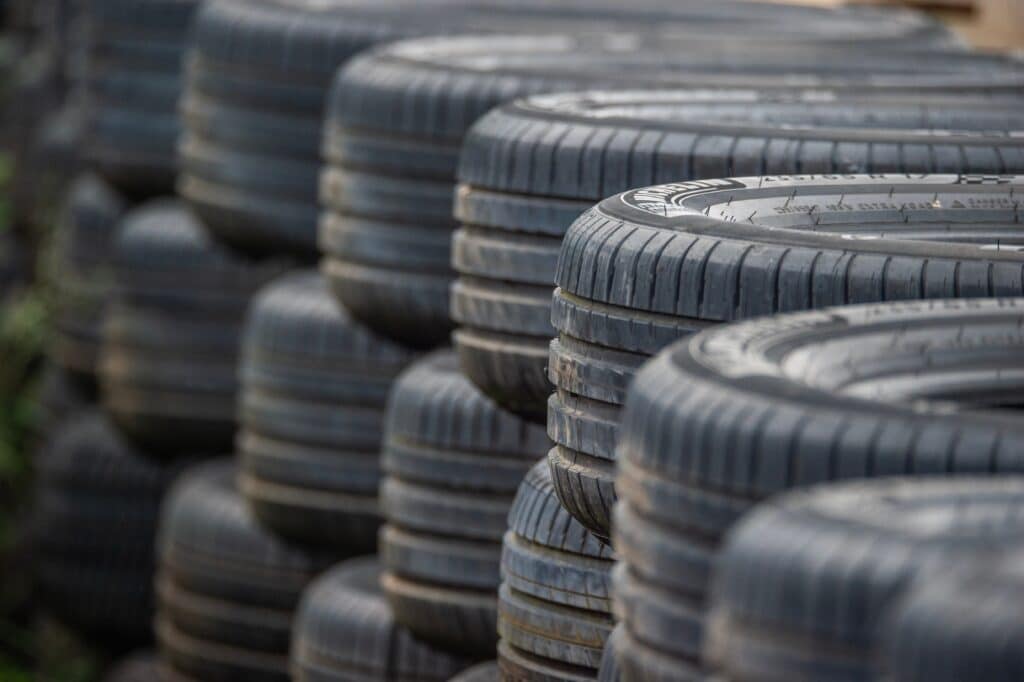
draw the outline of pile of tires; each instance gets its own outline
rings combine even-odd
[[[394,379],[414,357],[410,351],[378,336],[352,320],[334,301],[317,271],[304,271],[282,277],[269,285],[255,297],[246,322],[239,370],[241,386],[238,399],[240,430],[237,443],[240,471],[240,489],[257,519],[269,529],[297,543],[320,547],[339,558],[375,553],[378,530],[382,520],[377,497],[381,479],[380,449],[383,438],[386,401]]]
[[[381,534],[379,549],[384,570],[383,587],[396,621],[422,639],[470,658],[492,658],[496,647],[497,593],[500,582],[500,554],[510,508],[521,480],[549,444],[543,429],[498,408],[460,373],[453,353],[440,351],[416,363],[396,381],[389,402],[383,460],[385,475],[380,491],[386,522]]]
[[[498,631],[500,636],[498,660],[503,680],[596,680],[606,642],[612,630],[611,575],[613,556],[611,548],[573,519],[561,505],[554,491],[549,469],[543,460],[530,470],[520,487],[510,513],[502,554],[503,583],[500,589]]]
[[[159,570],[157,579],[158,605],[156,627],[162,668],[167,674],[201,682],[227,680],[289,680],[288,661],[292,616],[304,586],[330,563],[328,557],[285,542],[264,530],[250,513],[235,487],[236,467],[229,461],[214,461],[189,470],[175,485],[165,503],[158,533]]]
[[[550,374],[557,391],[549,401],[549,434],[557,445],[549,455],[562,499],[587,526],[606,536],[609,524],[620,407],[627,388],[643,361],[671,342],[721,322],[783,312],[857,302],[1010,296],[1023,294],[1021,245],[1024,235],[1015,217],[1019,178],[981,173],[960,175],[780,176],[684,182],[638,189],[610,198],[584,214],[567,232],[558,263],[551,318],[560,335],[551,345]],[[975,149],[994,158],[1011,158],[1015,143],[1004,148],[985,145]]]
[[[562,240],[573,221],[596,202],[629,189],[659,183],[696,181],[723,177],[821,173],[936,172],[1004,173],[1024,169],[1024,146],[1006,140],[1024,126],[1017,99],[938,97],[906,99],[863,95],[851,97],[831,92],[779,93],[734,90],[603,93],[533,97],[493,110],[471,129],[463,146],[455,213],[461,224],[453,240],[452,259],[459,278],[452,290],[451,313],[460,326],[453,337],[465,371],[485,391],[524,412],[543,413],[550,392],[549,373],[557,386],[592,400],[619,406],[629,375],[594,375],[601,356],[585,368],[575,363],[578,337],[569,332],[549,360],[548,343],[557,334],[551,323],[551,283],[555,277]],[[614,364],[615,350],[635,350],[625,339],[605,343],[605,359]],[[591,527],[605,533],[606,520],[587,520]],[[571,388],[576,382],[587,385],[582,393]],[[551,434],[562,446],[567,445],[557,431]]]
[[[542,304],[534,298],[542,270],[519,261],[500,261],[492,277],[504,280],[500,295],[466,279],[449,302],[449,288],[455,277],[451,263],[451,236],[457,225],[451,211],[453,180],[463,139],[472,124],[496,105],[536,93],[606,88],[752,88],[791,91],[795,85],[875,92],[1015,92],[1021,77],[1009,60],[957,53],[854,55],[847,48],[803,43],[786,45],[752,37],[741,47],[709,37],[608,32],[578,35],[473,37],[403,41],[356,58],[340,72],[331,94],[325,126],[325,163],[319,196],[325,209],[319,236],[323,268],[340,300],[355,316],[376,330],[412,346],[431,347],[446,343],[455,320],[464,328],[457,340],[472,379],[504,406],[535,418],[543,418],[544,376],[537,376],[538,355],[521,359],[515,346],[507,348],[502,334],[535,340],[551,333],[548,317],[533,315]],[[517,120],[502,132],[511,146],[482,151],[466,171],[467,179],[499,173],[515,174],[514,183],[535,182],[557,195],[559,179],[551,175],[600,165],[614,182],[630,150],[625,142],[571,135],[566,143],[618,146],[602,161],[528,155],[536,144],[550,152],[557,134],[545,140],[539,133],[545,121]],[[512,199],[513,206],[486,204],[460,216],[464,221],[513,220],[549,229],[554,221],[563,232],[572,208],[557,203],[536,215]],[[467,276],[476,263],[455,263]],[[652,145],[660,138],[653,132],[645,142]],[[735,41],[745,29],[725,37]]]
[[[176,173],[175,148],[180,130],[176,105],[182,88],[182,68],[192,16],[200,4],[197,0],[90,0],[85,5],[86,61],[84,86],[86,118],[83,150],[88,166],[126,193],[135,197],[163,196],[173,192]]]
[[[773,673],[768,679],[864,679],[872,657],[849,648],[877,629],[862,619],[893,595],[888,582],[869,594],[869,576],[897,581],[899,571],[925,566],[911,554],[913,537],[962,532],[972,543],[1000,518],[1011,526],[1019,516],[1020,484],[1000,480],[1023,471],[1024,425],[1016,414],[1021,394],[1024,300],[996,298],[985,300],[916,301],[835,308],[722,326],[669,347],[636,376],[626,402],[619,441],[614,545],[621,560],[614,577],[617,612],[627,628],[629,666],[657,665],[679,670],[698,670],[708,625],[706,610],[713,575],[725,584],[714,594],[738,612],[712,659],[724,661],[727,679],[747,679],[756,667]],[[754,505],[782,491],[845,479],[902,476],[930,477],[994,475],[994,483],[949,483],[950,490],[966,489],[964,495],[946,495],[942,483],[916,482],[821,496],[820,511],[797,520],[806,530],[750,522],[734,533],[720,558],[718,545],[744,513],[776,518]],[[906,257],[889,256],[889,286],[911,271],[945,287],[958,283],[966,295],[972,270],[1000,287],[1011,274],[1019,287],[1024,266],[1018,252],[1016,264],[960,261],[959,278],[938,275],[945,265],[941,258],[909,271]],[[879,541],[844,535],[856,521],[869,532],[891,533],[892,552]],[[972,202],[969,192],[955,197],[938,193],[943,205]],[[1007,486],[1014,506],[1000,506],[1000,486]],[[857,292],[859,267],[850,267],[850,292]],[[973,501],[995,506],[975,518]],[[961,256],[982,250],[975,246],[958,246]],[[825,595],[853,600],[849,603],[825,603]],[[819,272],[832,272],[823,251]],[[719,638],[717,621],[708,639]],[[975,196],[989,210],[995,204]],[[937,509],[928,506],[936,490]],[[875,257],[865,253],[862,266]]]
[[[154,541],[162,496],[181,467],[173,464],[160,464],[148,459],[126,443],[100,412],[86,409],[57,426],[37,460],[38,475],[32,518],[32,530],[36,548],[35,592],[46,613],[82,635],[92,644],[108,651],[123,651],[148,642],[153,611]]]
[[[149,452],[169,456],[186,453],[214,456],[232,451],[236,425],[237,360],[243,321],[252,294],[286,267],[281,261],[254,262],[213,241],[184,205],[170,200],[153,200],[128,213],[120,225],[117,244],[113,301],[106,315],[100,365],[101,397],[105,409],[124,434]]]

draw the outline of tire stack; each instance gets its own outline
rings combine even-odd
[[[177,103],[182,87],[182,64],[187,45],[186,39],[193,16],[200,3],[196,0],[90,0],[86,5],[84,30],[87,43],[84,94],[86,117],[83,154],[89,166],[124,193],[135,198],[145,198],[172,194],[176,175],[175,148],[180,129],[177,113]]]
[[[851,680],[880,679],[885,669],[878,656],[887,618],[917,583],[926,586],[942,571],[964,570],[969,560],[990,557],[1024,541],[1024,477],[976,478],[948,481],[895,480],[841,485],[790,494],[757,510],[733,531],[722,557],[714,605],[716,623],[710,647],[720,661],[724,679]],[[1002,599],[985,598],[969,603],[967,610],[947,619],[918,620],[932,607],[927,601],[919,612],[911,605],[902,625],[908,635],[916,626],[923,639],[904,639],[907,648],[895,654],[895,666],[906,670],[922,663],[920,646],[935,648],[926,665],[936,667],[938,680],[951,673],[957,657],[962,665],[977,655],[966,679],[1002,680],[1015,669],[1019,672],[1019,652],[1008,653],[1017,644],[1005,638],[1019,633],[1019,612],[1009,618],[1004,590]],[[626,666],[642,675],[657,676],[660,659],[627,646]],[[980,627],[944,651],[937,646],[942,636],[928,640],[924,632],[963,627],[974,619]],[[987,589],[997,593],[1008,584],[988,583]]]
[[[451,264],[451,237],[457,225],[450,210],[459,149],[470,126],[493,107],[534,93],[612,87],[710,88],[737,87],[783,90],[829,84],[846,89],[920,93],[961,88],[978,93],[1015,91],[1022,82],[1009,61],[969,54],[933,52],[856,57],[845,47],[757,42],[741,47],[721,45],[754,29],[741,27],[719,39],[653,33],[475,37],[402,41],[352,60],[338,75],[328,107],[324,144],[326,160],[319,193],[324,209],[319,238],[324,272],[343,305],[373,329],[414,347],[432,348],[447,342],[454,323],[537,339],[551,332],[547,315],[535,315],[544,304],[533,299],[544,268],[498,258],[489,266],[523,271],[504,277],[502,295],[475,289],[465,280],[449,302],[449,289],[455,277]],[[535,377],[538,357],[530,357],[525,368],[513,349],[485,333],[471,339],[464,335],[457,338],[468,374],[501,405],[540,420],[544,415],[544,377]],[[477,173],[506,172],[544,184],[556,166],[570,171],[584,162],[580,159],[559,160],[537,157],[535,164],[504,168],[504,149],[479,159]],[[485,206],[479,210],[519,212],[514,221],[543,224],[566,219],[571,210],[557,203],[548,210],[562,215],[528,215],[528,206]],[[544,140],[525,127],[505,131],[506,136],[523,138],[521,153]],[[611,168],[631,150],[623,143],[617,156],[605,162]],[[534,369],[527,383],[516,381],[524,369]],[[498,356],[491,364],[478,358],[482,355]],[[479,221],[497,217],[468,216]],[[458,264],[468,271],[474,264]]]
[[[176,92],[187,23],[196,2],[161,0],[134,2],[98,0],[83,7],[86,65],[83,72],[87,117],[86,148],[73,150],[85,160],[85,171],[70,186],[57,235],[56,339],[49,352],[52,367],[39,456],[33,531],[40,559],[36,582],[42,608],[106,653],[152,642],[154,546],[160,500],[178,472],[188,461],[211,453],[184,441],[183,433],[157,434],[147,442],[114,406],[122,397],[110,392],[111,346],[107,315],[112,300],[156,301],[172,310],[177,287],[187,288],[187,283],[167,280],[188,272],[167,273],[165,259],[142,257],[137,241],[126,260],[123,235],[153,217],[156,233],[173,224],[190,222],[165,199],[152,206],[139,206],[140,198],[171,194],[173,183]],[[140,314],[114,323],[151,352],[136,360],[134,385],[152,388],[163,358],[153,348],[168,348],[185,327],[179,295],[173,321]],[[126,295],[125,277],[136,276],[131,296]],[[174,238],[163,234],[140,250]],[[179,333],[162,338],[171,326]],[[140,283],[139,268],[149,276]],[[164,447],[177,437],[176,447]]]
[[[396,620],[421,639],[469,658],[494,658],[501,547],[511,504],[521,481],[548,442],[543,429],[498,408],[460,373],[454,353],[439,350],[414,365],[396,381],[389,402],[383,461],[385,477],[380,491],[386,523],[379,538],[384,591]]]
[[[332,299],[321,276],[314,269],[290,274],[269,285],[254,299],[246,325],[240,369],[241,388],[238,407],[241,425],[237,446],[240,463],[240,489],[257,519],[268,529],[295,543],[324,549],[338,559],[375,553],[381,517],[377,495],[381,480],[380,448],[383,438],[387,395],[396,377],[415,356],[412,352],[374,334],[351,319]]]
[[[498,658],[502,680],[593,680],[597,678],[605,644],[612,630],[611,575],[613,557],[611,548],[571,517],[557,499],[546,462],[540,461],[530,470],[520,487],[509,515],[509,528],[504,539],[502,555],[503,582],[500,589],[498,631],[501,637]]]
[[[912,301],[828,309],[723,326],[669,347],[637,375],[626,402],[619,441],[614,543],[621,561],[615,575],[616,610],[625,625],[624,679],[651,679],[650,665],[666,671],[664,679],[690,679],[700,668],[701,655],[732,679],[779,679],[869,679],[873,659],[862,651],[879,627],[875,612],[888,604],[905,571],[923,569],[928,565],[908,548],[911,535],[960,533],[971,540],[996,519],[1020,526],[1020,506],[1000,507],[974,514],[971,500],[1000,502],[999,486],[1006,486],[1019,506],[1020,481],[1011,482],[1023,469],[1024,424],[1020,421],[1023,299]],[[795,513],[794,527],[751,521],[730,537],[723,555],[718,548],[736,521],[760,501],[789,489],[854,478],[990,475],[993,482],[936,483],[910,482],[892,487],[856,484],[849,493],[822,493],[814,514]],[[937,257],[913,271],[944,287],[958,284],[966,296],[972,270],[1001,287],[1010,275],[1019,287],[1024,261],[975,264],[964,256],[988,252],[970,244],[953,249],[960,255],[959,278],[937,274],[952,264]],[[943,205],[995,206],[1008,187],[992,185],[988,197],[958,187],[959,199],[938,192]],[[720,581],[714,601],[730,614],[727,626],[706,617],[709,586]],[[844,536],[843,529],[856,524],[891,535],[886,541]],[[889,277],[877,283],[896,286],[909,257],[889,255]],[[863,271],[853,262],[848,291],[859,292]],[[965,215],[958,224],[983,231],[986,225]],[[823,250],[819,272],[834,272]],[[849,203],[874,203],[847,193]],[[931,507],[931,484],[940,506]],[[865,267],[875,257],[861,254]],[[791,246],[795,265],[800,251]],[[932,215],[940,209],[926,202]]]
[[[288,682],[288,653],[293,613],[305,584],[330,564],[331,557],[285,542],[261,527],[248,509],[236,486],[237,469],[232,461],[220,460],[194,467],[181,477],[164,504],[158,537],[159,571],[156,579],[159,603],[156,625],[162,676],[195,680],[259,680]]]
[[[35,595],[47,613],[103,651],[121,652],[150,641],[153,608],[154,538],[161,498],[181,466],[154,461],[125,442],[102,413],[89,407],[63,421],[51,434],[36,463],[38,475],[32,520],[36,551]]]

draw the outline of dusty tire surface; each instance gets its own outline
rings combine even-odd
[[[386,521],[380,537],[384,590],[397,621],[423,639],[478,660],[493,656],[497,640],[497,593],[500,582],[501,542],[506,530],[509,511],[522,479],[550,444],[543,429],[499,408],[464,378],[451,351],[439,351],[416,363],[398,379],[390,396],[383,459],[385,476],[380,492]]]
[[[354,321],[330,295],[322,277],[313,269],[282,276],[255,295],[243,329],[240,371],[239,420],[240,490],[255,514],[268,528],[299,543],[320,546],[341,558],[375,553],[381,517],[377,493],[380,482],[380,447],[383,437],[387,396],[396,377],[414,357],[413,353],[373,333]]]
[[[568,231],[560,255],[551,318],[560,335],[552,344],[548,371],[557,391],[549,400],[548,431],[557,447],[551,458],[563,502],[597,533],[606,534],[615,493],[611,476],[625,391],[642,362],[672,342],[719,323],[779,313],[853,303],[1017,296],[1024,292],[1022,243],[1024,236],[1016,217],[1017,175],[970,174],[914,176],[793,176],[695,181],[634,190],[605,201],[582,216]]]

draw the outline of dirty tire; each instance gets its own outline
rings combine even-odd
[[[1020,650],[1005,643],[1020,641],[1024,627],[1019,610],[1013,608],[1014,598],[1024,586],[1020,569],[1022,556],[1019,548],[1006,553],[982,557],[974,565],[933,577],[922,577],[905,601],[895,609],[880,639],[887,677],[897,682],[951,682],[972,677],[999,682],[1010,682],[1024,674]]]
[[[189,679],[221,679],[288,680],[288,654],[293,613],[305,586],[332,562],[330,557],[292,545],[268,533],[256,521],[235,488],[235,464],[225,460],[201,465],[186,472],[170,493],[163,509],[158,538],[159,554],[157,636],[162,662],[175,672]]]
[[[415,637],[395,621],[379,585],[383,571],[375,558],[349,560],[335,567],[314,582],[305,592],[296,616],[290,665],[295,682],[373,682],[377,680],[408,680],[412,682],[444,682],[471,665],[469,661],[437,649]]]
[[[699,659],[707,626],[706,605],[713,567],[719,563],[720,543],[737,521],[763,500],[791,489],[847,479],[899,476],[932,477],[1022,473],[1024,464],[1016,454],[1024,444],[1024,428],[1017,417],[1021,392],[1019,373],[1023,315],[1018,299],[901,302],[825,309],[721,326],[671,346],[641,370],[629,391],[619,439],[616,486],[621,496],[615,508],[614,543],[621,560],[616,570],[617,612],[637,641],[690,667]]]
[[[240,369],[239,436],[236,443],[240,456],[240,490],[261,524],[296,542],[324,547],[340,558],[375,553],[381,517],[377,496],[380,479],[380,453],[388,393],[397,375],[414,357],[410,351],[378,336],[356,322],[331,297],[321,276],[313,269],[284,276],[265,287],[253,300],[244,328]]]
[[[214,242],[189,211],[176,201],[158,200],[133,209],[122,221],[116,246],[114,299],[107,312],[103,333],[100,379],[103,405],[122,432],[148,452],[161,455],[226,453],[232,450],[235,427],[236,374],[242,323],[251,295],[286,267],[285,261],[252,262]]]
[[[151,682],[160,679],[160,665],[156,652],[147,650],[132,655],[118,662],[114,666],[103,678],[103,682]]]
[[[501,409],[462,376],[453,353],[441,350],[412,365],[395,384],[389,402],[383,461],[386,476],[380,491],[386,522],[380,537],[380,552],[384,570],[383,587],[396,620],[424,640],[475,659],[493,656],[496,644],[497,592],[500,581],[501,542],[507,527],[508,512],[522,479],[549,445],[543,429]]]
[[[36,461],[37,479],[31,531],[38,560],[36,580],[39,601],[43,609],[95,645],[120,651],[151,642],[150,622],[153,615],[154,536],[157,528],[160,501],[180,468],[153,462],[126,444],[98,410],[83,410],[57,426]]]
[[[881,301],[1019,296],[1024,292],[1024,255],[1016,248],[1024,243],[1024,233],[1016,219],[1016,198],[1023,182],[1015,176],[979,175],[774,177],[696,181],[636,190],[608,199],[582,216],[568,231],[560,256],[551,316],[560,337],[552,343],[549,371],[557,390],[549,401],[548,430],[557,447],[551,456],[559,492],[570,511],[597,533],[607,534],[614,489],[610,473],[616,456],[620,405],[640,363],[672,342],[718,323],[832,305]]]
[[[708,646],[711,658],[729,679],[807,680],[874,679],[879,673],[875,645],[886,617],[918,581],[929,582],[931,572],[1000,549],[1024,536],[1024,477],[937,480],[899,479],[829,486],[793,493],[759,508],[734,529],[723,552],[712,611],[715,624]],[[670,625],[649,618],[646,623],[651,629]]]
[[[1024,124],[1015,99],[966,101],[948,97],[902,99],[883,97],[749,91],[597,93],[537,96],[506,105],[482,117],[465,137],[454,214],[460,225],[452,242],[452,261],[458,277],[451,294],[451,314],[458,326],[453,340],[468,377],[505,406],[527,413],[543,414],[551,390],[547,374],[549,340],[558,334],[551,324],[551,293],[562,239],[574,220],[603,198],[645,185],[736,176],[797,173],[930,172],[1011,173],[1024,170],[1024,143],[1006,143]]]
[[[509,529],[505,536],[502,559],[503,582],[499,594],[499,662],[505,679],[528,680],[573,680],[596,679],[605,643],[612,629],[610,588],[611,550],[567,514],[555,494],[546,462],[541,461],[532,468],[521,485],[509,515]]]

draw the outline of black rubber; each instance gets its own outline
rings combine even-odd
[[[627,645],[625,627],[617,624],[606,642],[598,673],[598,682],[620,682],[622,678],[621,661]]]
[[[56,232],[57,248],[57,266],[61,273],[57,283],[57,318],[55,324],[55,337],[50,355],[54,362],[90,390],[95,390],[103,317],[112,288],[114,248],[118,224],[127,207],[125,200],[108,184],[95,175],[87,174],[76,179],[69,189],[63,218]]]
[[[161,498],[180,468],[150,461],[125,444],[108,422],[97,410],[84,410],[57,426],[35,463],[38,474],[31,529],[38,560],[35,581],[41,607],[95,645],[107,650],[124,651],[152,640],[154,544]]]
[[[444,652],[414,638],[410,632],[396,623],[380,588],[381,568],[375,559],[354,559],[339,565],[314,582],[306,591],[295,619],[291,661],[292,679],[296,682],[438,682],[447,680],[470,665],[468,661]]]
[[[87,390],[71,375],[52,362],[46,362],[40,373],[35,395],[35,412],[31,435],[33,444],[32,451],[38,451],[41,445],[53,436],[64,421],[91,405],[95,404],[96,394]]]
[[[488,661],[477,665],[451,678],[449,682],[498,682],[500,679],[500,671],[497,662],[493,661]]]
[[[732,532],[720,563],[713,608],[715,626],[707,646],[710,658],[728,679],[813,681],[879,679],[881,671],[875,649],[886,616],[918,581],[928,581],[930,572],[1002,548],[1024,536],[1024,477],[988,477],[938,481],[899,479],[819,488],[790,495],[760,507]],[[649,630],[671,627],[668,615],[653,609],[642,620]],[[636,632],[633,619],[626,626]]]
[[[752,91],[671,91],[538,96],[493,110],[470,130],[463,148],[455,213],[462,226],[454,235],[452,260],[459,277],[452,290],[451,313],[459,328],[453,337],[462,364],[471,379],[508,408],[542,415],[550,390],[547,374],[549,340],[557,334],[550,323],[550,292],[562,239],[570,224],[594,202],[629,189],[654,183],[786,173],[945,172],[1002,173],[1024,171],[1024,142],[1012,141],[1024,124],[1016,99],[914,98],[845,97],[831,92],[776,94]]]
[[[123,432],[149,452],[168,456],[184,452],[217,454],[231,451],[235,430],[236,368],[243,320],[251,295],[289,264],[280,260],[253,262],[214,242],[188,210],[175,201],[157,200],[133,209],[121,223],[116,247],[114,301],[108,308],[104,327],[100,379],[103,405]]]
[[[387,523],[380,536],[380,552],[384,571],[383,586],[396,620],[424,640],[476,660],[494,656],[496,643],[497,597],[501,543],[513,498],[527,471],[550,445],[543,429],[502,410],[482,394],[460,373],[454,353],[442,350],[416,363],[397,380],[389,401],[383,461],[386,476],[380,492]]]
[[[381,517],[376,493],[381,479],[379,458],[388,392],[398,373],[413,359],[412,353],[355,323],[330,295],[321,276],[314,270],[289,274],[268,285],[254,299],[245,323],[240,368],[239,422],[240,489],[258,519],[270,529],[297,542],[321,546],[340,558],[375,553]]]
[[[839,45],[818,45],[759,32],[752,41],[749,26],[741,22],[715,39],[722,26],[701,33],[701,24],[681,24],[673,36],[623,33],[634,23],[617,24],[617,32],[575,33],[571,35],[480,37],[415,40],[380,48],[353,60],[338,75],[328,104],[324,148],[327,166],[322,177],[320,196],[326,212],[319,231],[324,270],[344,304],[370,326],[408,344],[427,347],[443,344],[450,330],[448,291],[454,276],[443,242],[457,225],[450,213],[454,161],[468,128],[494,106],[535,93],[573,90],[674,87],[755,87],[766,90],[793,90],[796,73],[802,87],[830,85],[843,91],[924,92],[977,88],[976,93],[1015,92],[1004,85],[1024,78],[1018,64],[971,55],[927,52],[900,56],[854,53]],[[537,336],[550,326],[545,317],[521,319],[519,305],[536,308],[538,302],[508,286],[508,319],[502,330]],[[517,172],[545,177],[551,173],[550,161],[539,160],[536,166],[519,166]],[[506,405],[537,414],[544,408],[508,395]],[[362,249],[347,249],[352,234],[360,233]],[[470,317],[481,312],[466,304],[456,315]],[[518,367],[509,367],[504,373],[516,377]],[[530,135],[526,124],[513,131]],[[373,233],[366,230],[367,223],[378,227]],[[488,349],[502,356],[504,348]],[[477,300],[485,308],[494,303]]]
[[[83,92],[86,115],[85,155],[91,167],[125,192],[138,197],[172,194],[177,170],[175,147],[180,130],[177,114],[177,102],[181,90],[182,64],[193,14],[200,3],[196,0],[96,0],[86,4],[82,18],[87,36],[86,42]]]
[[[1003,682],[1020,679],[1024,672],[1020,648],[1015,645],[1024,634],[1024,624],[1019,609],[1014,608],[1016,598],[1024,587],[1020,548],[1007,553],[980,557],[975,565],[932,577],[918,579],[919,586],[908,595],[904,602],[896,607],[880,637],[879,645],[884,651],[884,669],[888,679],[898,682],[951,682],[964,679],[980,679]]]
[[[626,402],[618,445],[617,488],[621,497],[615,508],[614,543],[621,560],[616,576],[617,613],[627,624],[633,637],[689,670],[699,658],[704,635],[706,599],[721,540],[740,517],[767,498],[785,490],[843,479],[897,476],[955,476],[1024,472],[1024,425],[1018,413],[1024,402],[1024,313],[1021,298],[904,302],[827,309],[722,326],[673,345],[638,373]]]
[[[156,652],[148,650],[144,650],[119,661],[103,676],[103,682],[153,682],[160,679],[160,667]]]
[[[211,462],[189,470],[175,486],[164,505],[158,538],[159,570],[157,581],[159,603],[156,627],[162,662],[174,671],[193,680],[245,679],[288,680],[287,654],[289,649],[292,616],[304,587],[332,562],[328,556],[285,542],[261,527],[246,507],[235,487],[236,468],[227,460]]]
[[[542,460],[532,468],[521,485],[509,515],[509,530],[505,535],[502,559],[503,582],[499,595],[499,663],[504,679],[565,680],[596,679],[605,642],[612,629],[610,588],[611,550],[567,514],[555,494],[547,465]]]
[[[1024,233],[1019,222],[1016,194],[1024,182],[1012,176],[966,174],[919,176],[774,176],[679,183],[636,190],[608,199],[582,216],[567,233],[560,257],[551,317],[560,337],[551,345],[550,376],[558,391],[549,400],[548,431],[558,446],[551,458],[563,503],[594,531],[606,535],[614,492],[611,481],[620,406],[637,367],[648,357],[679,338],[721,322],[847,303],[963,297],[1020,296],[1024,291]]]

